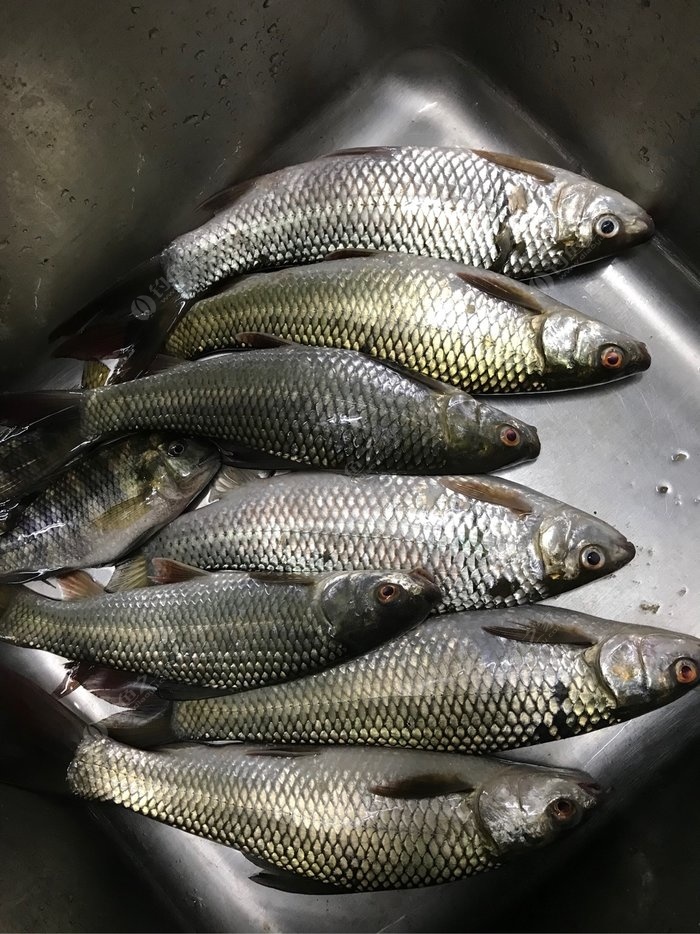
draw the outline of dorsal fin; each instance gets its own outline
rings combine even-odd
[[[555,178],[550,167],[541,163],[515,155],[475,149],[474,153],[494,164],[522,174],[526,174],[544,183],[549,184],[553,182]]]
[[[519,490],[502,486],[489,478],[467,477],[441,477],[438,482],[448,489],[459,494],[484,502],[503,507],[517,514],[520,519],[533,513],[533,505]]]
[[[238,182],[213,194],[200,203],[199,210],[216,213],[232,206],[247,192],[257,184],[259,178],[255,177],[254,178]]]
[[[469,285],[499,300],[514,304],[536,314],[543,314],[550,310],[547,303],[552,301],[546,295],[521,283],[494,272],[473,268],[463,269],[455,273],[457,277]]]
[[[455,387],[423,374],[403,367],[394,361],[381,358],[373,358],[387,368],[395,371],[402,376],[443,395],[452,395],[456,393],[463,392]]]
[[[317,582],[317,578],[309,575],[281,572],[257,571],[248,571],[247,575],[253,579],[262,583],[309,586],[314,586]]]
[[[329,253],[323,257],[323,261],[326,262],[344,259],[359,258],[381,258],[386,255],[385,251],[366,249],[352,248],[346,249],[339,249]]]
[[[530,618],[521,622],[514,621],[504,625],[486,626],[482,627],[485,632],[509,640],[528,643],[574,645],[588,647],[596,644],[598,640],[573,623],[569,626],[556,624],[543,620]]]
[[[378,158],[391,158],[394,152],[396,147],[378,146],[369,146],[361,147],[350,147],[325,154],[320,158],[330,158],[344,156],[356,156],[371,155]]]
[[[235,340],[246,347],[253,349],[261,349],[282,348],[297,347],[301,345],[289,340],[267,333],[249,331],[251,332],[240,332],[235,335]]]

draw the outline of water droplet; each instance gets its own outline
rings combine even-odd
[[[263,0],[262,6],[264,7],[262,8],[268,8],[270,4],[271,0]]]
[[[679,451],[674,453],[671,458],[672,462],[681,462],[687,460],[689,456],[687,452],[683,451]]]
[[[149,39],[153,39],[154,37],[158,35],[159,31],[157,27],[151,27],[153,28],[149,29],[148,34]]]
[[[685,596],[688,592],[688,588],[687,587],[683,587],[678,591],[678,595],[681,597]]]
[[[196,60],[200,60],[204,57],[205,53],[205,49],[199,49],[195,54],[195,58]]]
[[[220,87],[225,87],[228,83],[228,77],[226,74],[222,74],[219,79],[218,83]]]
[[[665,495],[672,491],[669,483],[662,482],[656,486],[656,490],[658,494]]]
[[[188,125],[195,124],[199,119],[198,115],[194,114],[189,115],[182,121],[183,125]]]
[[[140,6],[136,5],[132,6],[131,7],[131,13],[135,15],[136,14],[141,10]]]

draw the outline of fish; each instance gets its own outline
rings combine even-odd
[[[357,571],[314,577],[287,575],[251,575],[233,572],[210,574],[171,563],[162,563],[161,577],[174,582],[128,592],[104,594],[88,574],[72,574],[56,581],[67,600],[49,599],[26,588],[0,587],[0,641],[47,650],[71,659],[155,677],[178,684],[239,691],[284,681],[329,667],[423,621],[440,598],[439,591],[426,575],[418,571]]]
[[[541,606],[436,617],[356,659],[286,685],[265,687],[242,694],[175,701],[149,693],[145,703],[112,715],[99,724],[115,738],[145,746],[183,740],[233,740],[249,742],[388,745],[467,754],[498,754],[513,749],[568,738],[625,721],[671,702],[697,685],[700,678],[700,639],[662,629],[598,619],[576,611]]]
[[[253,881],[282,890],[311,894],[412,888],[453,881],[498,866],[509,857],[553,842],[585,820],[601,798],[603,789],[585,772],[402,750],[305,747],[296,748],[188,745],[148,751],[131,748],[102,735],[87,732],[68,769],[67,782],[74,794],[87,800],[111,802],[186,831],[238,849],[251,858],[259,870]]]
[[[424,255],[488,269],[516,278],[528,278],[608,256],[652,237],[654,222],[641,207],[619,193],[572,172],[517,156],[457,147],[380,146],[344,150],[237,184],[204,203],[214,215],[197,228],[176,238],[156,255],[53,332],[56,355],[90,358],[121,350],[122,360],[110,376],[115,381],[139,374],[152,356],[164,332],[176,321],[188,302],[224,280],[256,269],[311,263],[338,249],[380,249]]]
[[[30,474],[33,483],[42,460],[47,474],[101,440],[139,430],[168,430],[213,439],[228,447],[230,460],[249,467],[266,468],[287,465],[335,470],[430,474],[489,471],[538,456],[540,447],[536,429],[471,396],[436,382],[404,374],[354,351],[295,346],[243,351],[199,361],[186,362],[138,380],[91,390],[0,394],[0,415],[19,419],[54,415],[64,429],[58,438],[55,427],[50,444],[42,444],[40,431],[35,451],[30,457],[25,444],[19,453],[34,465]],[[12,449],[7,467],[0,443],[0,480],[3,472],[13,484],[21,480]],[[0,481],[0,496],[8,493]]]
[[[163,347],[166,354],[189,359],[244,345],[248,333],[266,333],[300,344],[357,350],[471,393],[538,392],[578,388],[608,382],[646,370],[650,364],[649,352],[643,342],[570,308],[545,293],[496,273],[431,258],[368,251],[330,254],[324,262],[249,275],[194,303],[170,332]]]
[[[57,477],[44,489],[24,500],[4,506],[0,536],[0,584],[19,583],[74,569],[113,563],[183,511],[206,487],[220,468],[220,453],[212,443],[165,434],[139,434],[97,448]]]
[[[597,579],[626,565],[635,555],[634,545],[607,523],[576,508],[515,483],[497,477],[401,477],[393,475],[352,476],[328,473],[288,473],[261,480],[253,479],[235,486],[219,500],[175,519],[118,568],[109,589],[147,585],[154,558],[168,558],[209,570],[250,570],[308,574],[369,568],[420,567],[430,575],[443,596],[437,612],[499,607],[535,602]]]

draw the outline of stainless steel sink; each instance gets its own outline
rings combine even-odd
[[[136,0],[105,5],[98,18],[76,0],[62,0],[48,7],[35,1],[8,5],[0,46],[2,197],[0,236],[2,370],[37,385],[58,369],[39,364],[50,328],[174,235],[198,223],[197,202],[233,180],[339,148],[364,144],[447,143],[510,151],[584,171],[644,204],[659,221],[658,239],[610,262],[587,266],[539,284],[569,303],[647,340],[654,359],[650,372],[618,385],[556,397],[507,400],[510,410],[539,426],[543,449],[539,462],[511,471],[508,476],[608,518],[638,545],[638,558],[622,572],[557,601],[599,615],[700,633],[697,573],[700,518],[700,344],[697,215],[700,80],[697,71],[700,8],[683,0],[547,2],[317,2],[313,0],[151,5]],[[521,758],[583,767],[614,788],[598,819],[565,844],[489,875],[437,889],[376,895],[300,897],[261,888],[249,880],[255,869],[240,854],[110,807],[90,807],[104,851],[124,854],[134,869],[136,919],[143,899],[143,931],[176,925],[199,930],[624,930],[696,929],[700,913],[698,887],[679,888],[692,866],[700,813],[693,782],[699,749],[700,696],[691,695],[671,707],[621,727],[520,754]],[[124,901],[122,870],[114,885],[77,857],[72,865],[53,847],[62,872],[42,875],[36,899],[50,899],[73,871],[76,902],[87,883],[104,903],[103,931],[130,923],[115,911]],[[56,661],[41,653],[4,650],[4,660],[56,683],[60,676]],[[79,849],[87,807],[74,806],[70,822],[45,809],[45,836],[73,834]],[[90,929],[95,914],[62,915],[56,898],[56,912],[43,926],[34,914],[25,927]],[[36,871],[29,848],[0,873],[6,891]],[[20,827],[35,797],[0,791],[0,815],[10,807]],[[22,924],[0,901],[0,929]],[[146,885],[159,893],[163,915],[146,894]]]

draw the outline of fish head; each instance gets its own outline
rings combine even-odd
[[[161,495],[167,498],[169,493],[176,497],[187,496],[191,497],[204,488],[221,467],[221,456],[218,447],[212,443],[198,439],[183,438],[176,436],[155,436],[154,459],[157,464],[154,486]]]
[[[363,570],[331,575],[322,582],[318,600],[321,613],[331,628],[334,638],[353,651],[360,651],[373,646],[422,622],[442,599],[442,594],[429,575],[424,570],[404,571],[367,571]]]
[[[547,315],[541,325],[540,342],[545,363],[544,370],[547,389],[567,389],[611,381],[649,369],[651,359],[645,344],[631,336],[568,308],[563,308]]]
[[[602,790],[586,773],[574,771],[537,768],[511,767],[500,772],[480,789],[476,803],[477,819],[495,845],[500,856],[547,844],[565,832],[577,826],[597,803]]]
[[[486,403],[459,391],[446,396],[442,405],[443,423],[448,452],[444,471],[452,473],[487,472],[537,457],[540,451],[540,443],[536,428]]]
[[[617,191],[604,187],[590,180],[559,169],[557,173],[559,183],[552,204],[556,219],[556,239],[565,259],[564,265],[572,265],[592,261],[618,252],[623,249],[650,239],[654,232],[654,222],[644,209]]]
[[[535,539],[535,548],[541,559],[543,576],[553,591],[569,589],[614,572],[632,560],[635,554],[635,546],[608,523],[568,506],[559,505],[556,510],[541,520]]]
[[[687,635],[648,627],[631,627],[603,641],[599,647],[598,666],[604,681],[616,699],[618,708],[629,716],[661,706],[680,696],[700,683],[700,640]]]

